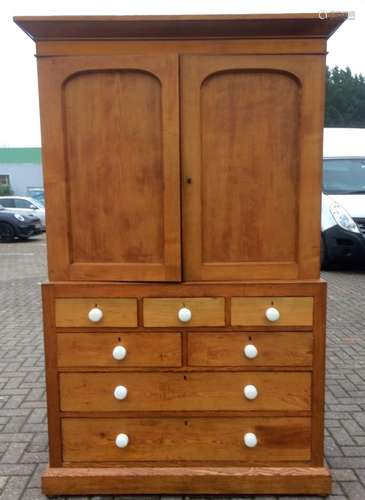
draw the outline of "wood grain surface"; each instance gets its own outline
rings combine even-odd
[[[73,467],[55,468],[47,468],[43,474],[42,481],[42,488],[45,494],[49,495],[70,494],[163,494],[182,494],[186,493],[199,494],[261,494],[315,494],[326,496],[331,492],[331,479],[328,470],[324,467],[257,467],[234,467],[230,466],[220,467],[203,466],[183,467],[120,467],[114,468],[110,467],[86,468]]]
[[[67,412],[82,411],[86,412],[125,411],[174,411],[178,412],[201,411],[265,411],[269,412],[302,411],[310,411],[311,389],[311,374],[304,372],[253,372],[233,373],[229,372],[181,373],[89,373],[60,373],[60,400],[61,410]],[[247,400],[242,391],[246,385],[255,385],[259,394],[255,400]],[[121,384],[129,391],[125,400],[117,400],[114,396],[114,389]]]
[[[311,332],[290,332],[260,333],[256,332],[238,333],[231,332],[217,333],[196,333],[188,333],[188,365],[193,366],[221,367],[225,366],[236,367],[285,367],[289,366],[296,367],[311,367],[313,352],[313,337]],[[253,344],[259,353],[255,359],[249,359],[243,354],[244,347],[249,344]]]
[[[278,326],[311,326],[313,323],[313,298],[309,297],[239,297],[232,297],[231,302],[231,323],[233,326],[244,325],[257,326],[255,325]],[[275,307],[280,313],[280,317],[275,323],[266,319],[265,312],[268,307]]]
[[[137,326],[137,303],[136,299],[130,298],[108,298],[88,299],[77,298],[73,299],[56,299],[56,327],[83,327],[96,328],[112,326],[119,327],[132,327]],[[95,307],[100,308],[103,312],[103,318],[98,322],[93,322],[88,319],[88,312]]]
[[[62,419],[63,445],[63,461],[78,462],[93,461],[103,463],[110,461],[123,461],[170,460],[172,465],[174,460],[182,460],[189,463],[195,460],[220,461],[218,460],[241,461],[253,465],[258,462],[273,464],[282,461],[309,461],[311,456],[310,445],[310,418],[291,418],[280,417],[276,418],[171,418],[91,419]],[[248,448],[243,445],[243,435],[247,432],[254,432],[258,439],[258,445],[254,448]],[[129,435],[130,442],[126,448],[120,449],[115,446],[115,438],[120,432]]]
[[[194,326],[225,326],[225,298],[211,298],[205,298],[163,298],[149,299],[145,298],[143,301],[143,323],[145,327]],[[178,320],[178,310],[184,307],[189,308],[192,314],[191,320],[185,323]]]
[[[127,367],[177,367],[181,366],[182,359],[181,334],[177,333],[98,333],[63,333],[57,335],[57,356],[59,368],[72,367],[112,367],[120,369]],[[127,348],[127,356],[122,360],[115,360],[112,355],[113,349],[119,345]]]

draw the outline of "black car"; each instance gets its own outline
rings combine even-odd
[[[34,235],[42,232],[40,219],[33,215],[25,215],[9,212],[0,205],[0,242],[9,242],[15,239],[13,238],[27,239]]]

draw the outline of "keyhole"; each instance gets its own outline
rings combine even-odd
[[[187,177],[186,180],[187,184],[192,184],[192,178],[191,177]]]

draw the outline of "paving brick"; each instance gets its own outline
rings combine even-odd
[[[333,476],[333,478],[337,481],[356,481],[356,476],[353,470],[351,469],[333,469],[331,472]]]
[[[17,253],[34,253],[32,258],[23,256],[9,257],[12,245],[0,245],[0,314],[2,318],[0,342],[0,405],[0,493],[0,500],[44,500],[40,487],[40,476],[48,459],[42,328],[39,283],[46,278],[45,240],[41,237],[39,242],[16,243]],[[323,273],[329,284],[327,342],[326,452],[328,464],[332,468],[334,480],[333,491],[327,500],[365,500],[365,316],[363,312],[363,298],[365,294],[365,273],[335,271]],[[102,500],[121,499],[145,500],[160,499],[160,496],[94,496],[87,497],[53,497],[60,500],[66,498]],[[244,496],[234,495],[229,500],[256,498],[260,500],[286,499],[301,500],[319,497],[273,496]],[[163,496],[163,500],[204,499],[208,496],[186,497]],[[228,496],[208,497],[213,500],[224,500]]]
[[[12,442],[1,459],[1,463],[6,464],[14,464],[20,461],[24,451],[27,444],[22,442]]]
[[[17,500],[21,499],[23,492],[28,481],[28,477],[24,476],[14,477],[9,478],[1,495],[0,496],[0,500]]]
[[[353,481],[355,482],[347,482],[343,483],[343,487],[346,495],[348,496],[349,500],[364,500],[365,498],[365,489],[363,485],[358,482]]]
[[[5,486],[8,479],[8,477],[2,476],[0,476],[0,494],[1,494]]]

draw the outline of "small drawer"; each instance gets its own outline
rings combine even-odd
[[[313,322],[313,297],[232,297],[231,302],[231,322],[232,326],[294,326],[303,327],[312,326]]]
[[[269,465],[287,461],[309,461],[311,457],[311,443],[310,418],[299,417],[225,418],[159,418],[63,418],[62,423],[63,449],[63,460],[70,463],[144,461],[174,461],[197,462],[237,461],[252,465],[258,462]]]
[[[149,327],[155,327],[210,326],[225,326],[225,298],[145,298],[143,302],[143,318],[144,326]]]
[[[137,300],[133,298],[98,298],[94,299],[72,298],[61,298],[56,300],[56,327],[88,327],[92,328],[109,327],[137,327]]]
[[[249,332],[245,333],[226,332],[222,333],[188,333],[188,365],[206,367],[238,367],[303,367],[312,365],[313,345],[312,332],[277,332],[273,333],[267,332]]]
[[[58,367],[118,367],[122,369],[126,367],[180,367],[182,357],[181,348],[181,334],[172,332],[164,333],[93,333],[57,333],[57,347]]]
[[[61,410],[70,412],[131,411],[279,411],[309,411],[311,395],[311,374],[306,372],[254,372],[154,373],[60,373],[60,388]]]

